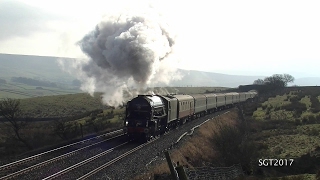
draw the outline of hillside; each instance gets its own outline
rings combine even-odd
[[[21,77],[30,78],[43,81],[47,81],[50,83],[57,83],[61,86],[73,86],[76,78],[69,74],[63,71],[59,66],[57,62],[58,57],[31,56],[27,55],[0,54],[0,79],[5,80],[9,83],[13,77]],[[218,73],[197,71],[193,70],[186,70],[181,69],[177,70],[184,76],[181,80],[171,82],[169,86],[174,87],[198,86],[215,87],[238,87],[239,85],[250,84],[255,80],[259,78],[265,78],[262,76],[253,76],[231,75],[224,74]],[[294,84],[299,85],[307,86],[320,84],[320,77],[313,77],[311,78],[307,77],[305,78],[297,78]],[[0,84],[0,88],[2,88],[1,83]]]
[[[253,81],[260,78],[260,79],[265,77],[263,76],[253,76],[231,75],[223,74],[219,73],[207,72],[192,70],[184,70],[180,69],[178,70],[183,76],[182,80],[172,82],[172,86],[201,86],[222,87],[237,87],[240,85],[252,84]]]

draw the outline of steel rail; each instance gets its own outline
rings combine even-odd
[[[66,158],[72,155],[74,155],[80,152],[80,151],[96,145],[104,142],[107,141],[123,136],[122,134],[117,136],[92,144],[89,145],[75,150],[70,152],[53,158],[39,163],[26,168],[10,174],[2,177],[0,177],[0,180],[8,179],[13,178],[20,175],[30,171],[33,170],[40,168],[50,163]]]
[[[84,165],[93,161],[94,160],[111,152],[116,148],[120,147],[128,143],[129,142],[124,142],[126,143],[123,143],[117,146],[107,150],[94,156],[87,159],[71,166],[58,172],[47,177],[42,180],[48,180],[56,178],[62,175],[75,169]]]
[[[151,143],[155,141],[160,138],[155,138],[151,140],[130,150],[123,154],[115,158],[101,166],[93,170],[77,179],[78,180],[82,180],[87,178],[95,174],[105,168],[109,166],[122,159],[136,151]]]
[[[5,170],[11,168],[15,166],[21,165],[30,161],[40,158],[42,156],[53,152],[59,150],[72,146],[89,141],[93,139],[97,139],[104,136],[107,136],[122,132],[124,130],[120,129],[119,129],[99,136],[90,138],[85,140],[83,140],[73,143],[60,147],[54,149],[38,154],[32,156],[19,160],[13,162],[0,166],[0,171]]]

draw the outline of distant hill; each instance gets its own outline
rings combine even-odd
[[[293,84],[301,86],[320,86],[320,77],[307,77],[303,78],[300,78],[296,79],[294,83]]]
[[[70,85],[74,85],[76,77],[74,77],[60,69],[57,63],[58,57],[32,56],[26,55],[22,55],[0,54],[0,78],[6,80],[7,82],[11,80],[12,77],[22,77],[31,78],[39,80],[48,81],[56,83],[61,83]],[[184,76],[181,80],[171,82],[170,86],[174,87],[177,86],[200,86],[223,87],[237,87],[240,85],[251,84],[255,80],[259,78],[264,78],[264,76],[253,76],[231,75],[224,74],[218,73],[197,71],[193,70],[186,70],[181,69],[177,70]],[[300,78],[295,81],[294,85],[320,85],[320,78],[317,77],[313,78]]]
[[[262,78],[263,80],[264,76],[248,76],[234,75],[230,75],[218,73],[209,72],[205,72],[193,70],[185,70],[179,69],[179,71],[183,76],[182,80],[172,82],[173,86],[202,86],[223,87],[237,87],[240,85],[252,84],[254,80],[261,78]]]
[[[27,55],[18,55],[4,54],[0,54],[0,78],[5,79],[9,82],[12,77],[22,77],[31,78],[39,80],[56,82],[61,83],[67,84],[71,84],[75,77],[73,77],[68,73],[60,69],[57,62],[58,57],[31,56]]]

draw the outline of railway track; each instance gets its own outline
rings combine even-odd
[[[86,146],[50,159],[43,161],[2,177],[0,177],[0,180],[5,179],[73,179],[88,179],[96,178],[95,176],[100,173],[105,171],[105,169],[114,169],[112,165],[121,160],[127,162],[128,160],[124,158],[130,155],[151,143],[159,139],[160,138],[155,138],[143,144],[136,144],[128,142],[124,140],[115,140],[116,144],[111,144],[109,139],[94,143]],[[93,151],[89,153],[89,151],[83,151],[86,149],[90,149],[91,147],[98,146],[100,144],[109,144],[109,147],[98,151]],[[42,154],[47,154],[54,150],[58,151],[59,148],[52,150],[19,161],[27,161]],[[176,134],[173,132],[169,132],[163,136],[170,139],[172,138],[166,136],[170,134]],[[55,168],[47,168],[48,164],[52,164]],[[8,166],[17,162],[14,162],[0,167]],[[69,159],[70,160],[62,160],[65,162],[60,163],[62,159]],[[81,158],[77,156],[73,156],[78,153]],[[96,139],[100,137],[95,137],[90,139]],[[60,148],[61,148],[73,145],[71,144]],[[37,168],[39,172],[34,172]],[[156,146],[154,144],[150,146]],[[84,142],[91,140],[89,139]],[[216,114],[221,114],[221,112]],[[115,137],[116,138],[122,135]],[[80,141],[79,143],[84,141]]]
[[[123,136],[122,129],[107,133],[99,136],[84,140],[64,146],[57,148],[35,155],[26,158],[7,164],[0,166],[0,170],[1,174],[0,180],[5,179],[10,179],[40,168],[49,164],[80,153],[80,152],[92,147],[97,146],[102,143]],[[101,140],[101,138],[109,138],[105,139]],[[66,153],[62,151],[68,151]]]
[[[96,174],[102,172],[106,169],[113,165],[117,162],[121,160],[127,163],[130,158],[125,159],[130,155],[152,143],[160,138],[157,137],[143,144],[135,145],[137,144],[131,144],[126,142],[115,147],[95,155],[78,163],[68,167],[56,173],[51,175],[44,178],[44,180],[59,179],[76,179],[80,180],[85,179],[95,179]],[[200,126],[211,119],[209,119],[195,126],[192,126],[192,130]],[[163,136],[167,136],[175,133],[170,131]],[[128,169],[122,169],[125,171]],[[177,140],[179,141],[182,137]]]
[[[153,142],[157,140],[159,138],[155,138],[143,144],[137,144],[129,142],[125,142],[119,145],[98,154],[71,166],[60,171],[47,177],[43,178],[43,180],[50,180],[58,178],[61,179],[86,179],[92,176],[102,170],[112,165],[122,159]],[[96,162],[97,159],[104,159],[101,161]],[[109,155],[112,151],[113,155]]]

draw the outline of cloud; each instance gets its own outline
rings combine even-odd
[[[28,5],[17,1],[13,1],[0,1],[0,20],[1,28],[0,39],[1,41],[16,37],[26,37],[31,35],[34,33],[42,31],[50,31],[51,28],[47,27],[47,22],[51,20],[63,19],[60,17],[46,12],[41,9],[34,7]]]

